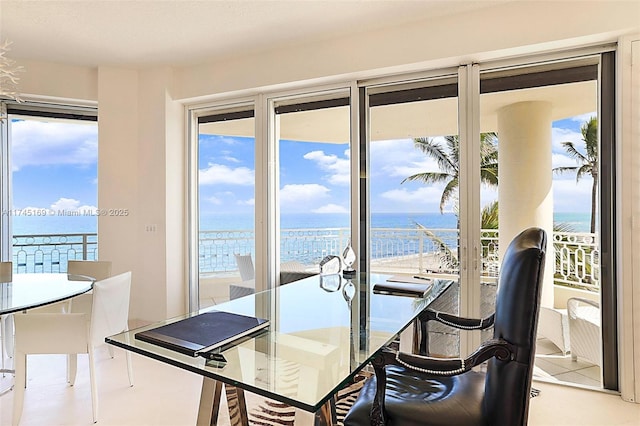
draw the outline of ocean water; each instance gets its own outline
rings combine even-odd
[[[13,235],[40,234],[95,233],[97,229],[97,218],[93,216],[54,216],[32,217],[13,217]],[[372,213],[371,228],[415,228],[416,224],[432,229],[455,229],[457,225],[457,216],[452,213]],[[347,228],[350,223],[348,214],[283,214],[281,218],[281,225],[282,229],[321,228]],[[254,226],[252,215],[246,214],[226,214],[222,213],[206,215],[200,219],[200,230],[253,230]],[[590,213],[554,213],[554,222],[567,224],[576,232],[589,232]]]
[[[46,234],[96,234],[97,216],[31,216],[13,218],[13,237],[24,235],[44,235],[36,238],[14,238],[14,262],[26,271],[64,271],[67,259],[79,259],[86,247],[88,259],[97,258],[96,237],[90,237],[88,247],[83,246],[81,237],[49,238]],[[423,247],[416,239],[416,231],[386,233],[383,228],[415,230],[417,224],[431,230],[452,251],[457,247],[457,233],[446,231],[456,229],[457,219],[455,214],[425,213],[373,213],[371,219],[371,228],[377,232],[372,235],[371,256],[376,259],[416,254],[422,250],[436,250],[435,246]],[[281,221],[283,236],[281,243],[282,261],[294,260],[308,265],[315,264],[326,254],[339,253],[346,244],[347,233],[336,231],[321,235],[314,232],[292,233],[290,237],[284,237],[284,231],[291,229],[347,229],[350,225],[349,214],[282,214]],[[206,273],[233,271],[237,269],[233,253],[254,252],[253,237],[246,235],[241,237],[221,240],[226,244],[213,244],[205,236],[200,242],[199,264],[201,272]],[[212,214],[201,217],[200,231],[253,231],[254,225],[251,214]],[[590,215],[586,213],[557,213],[554,220],[569,225],[576,232],[588,232]]]

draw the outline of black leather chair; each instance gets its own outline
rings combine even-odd
[[[546,247],[546,233],[540,228],[530,228],[517,235],[506,250],[501,267],[494,314],[483,320],[458,317],[426,310],[419,318],[424,321],[434,320],[465,330],[482,329],[494,324],[494,337],[484,343],[466,359],[447,359],[385,350],[373,360],[375,376],[368,379],[344,421],[344,426],[365,425],[424,426],[447,425],[497,425],[514,426],[527,424],[535,348],[535,343]],[[488,360],[488,364],[474,368]]]

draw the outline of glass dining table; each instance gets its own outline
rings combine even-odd
[[[0,315],[23,311],[70,299],[91,290],[94,280],[90,277],[60,273],[20,273],[12,275],[11,281],[0,282]]]
[[[7,314],[26,311],[39,307],[67,300],[91,290],[94,280],[90,277],[60,273],[20,273],[11,275],[11,280],[0,282],[0,315],[2,327],[0,331],[2,338],[13,333],[11,323],[5,319]],[[15,370],[4,367],[4,355],[0,349],[0,354],[3,358],[2,366],[0,370],[2,374],[8,373],[13,374]],[[0,395],[12,389],[12,384],[0,390]],[[4,339],[3,345],[8,342]]]
[[[332,401],[337,392],[352,380],[381,349],[393,341],[431,303],[448,288],[452,281],[435,279],[429,291],[419,297],[382,294],[373,291],[374,284],[387,282],[388,275],[359,273],[348,279],[339,275],[310,277],[265,291],[249,295],[202,310],[156,323],[107,338],[108,343],[203,376],[203,380],[197,424],[216,425],[222,388],[225,383],[229,409],[239,410],[229,416],[240,424],[248,424],[243,391],[251,392],[292,406],[312,414],[315,425],[335,425],[335,412]],[[134,334],[213,310],[223,311],[269,319],[270,325],[266,330],[231,343],[216,351],[225,359],[216,361],[184,354],[136,339]]]

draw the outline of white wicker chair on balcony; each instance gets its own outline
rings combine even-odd
[[[255,293],[255,270],[252,259],[251,254],[242,255],[238,254],[234,254],[242,282],[237,285],[232,283],[229,287],[229,297],[231,300],[251,294]]]
[[[567,309],[545,307],[541,307],[538,326],[538,335],[548,339],[559,348],[563,355],[567,355],[570,350],[570,341],[568,320]]]
[[[599,303],[583,298],[570,298],[567,302],[568,316],[569,320],[570,344],[571,357],[573,361],[583,359],[595,365],[601,366],[602,362],[601,333],[601,323]]]
[[[26,381],[26,354],[70,354],[73,361],[79,353],[88,353],[93,415],[94,424],[98,418],[98,398],[95,365],[95,348],[105,343],[105,337],[128,330],[128,317],[131,282],[131,272],[126,272],[94,283],[91,313],[41,313],[19,314],[14,315],[15,327],[15,378],[13,424],[18,425],[22,412]],[[126,357],[130,384],[133,384],[130,352],[126,350]],[[76,363],[72,362],[73,369],[70,373],[70,385],[75,383]]]
[[[254,279],[255,275],[255,271],[252,259],[251,254],[242,255],[238,254],[234,254],[241,278],[242,281],[248,281]]]

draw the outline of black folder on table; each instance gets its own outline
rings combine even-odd
[[[202,353],[213,350],[233,341],[249,335],[265,328],[269,325],[269,321],[264,319],[220,311],[211,311],[152,329],[136,333],[134,338],[195,357]]]
[[[373,288],[373,292],[376,294],[384,294],[413,297],[425,297],[429,292],[433,286],[432,282],[421,283],[413,282],[406,282],[388,281],[384,283],[376,283]]]

